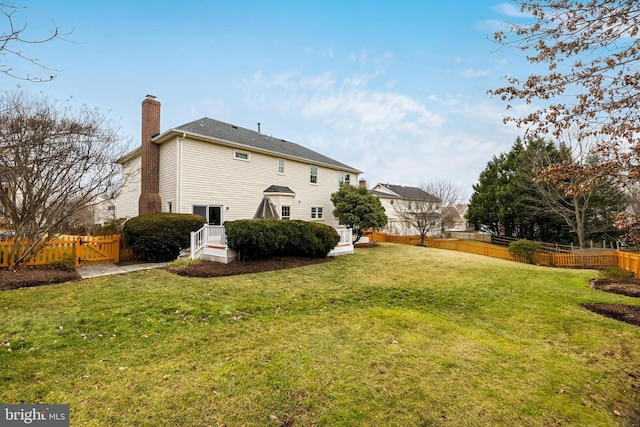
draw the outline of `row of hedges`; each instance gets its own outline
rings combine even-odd
[[[241,220],[224,223],[228,247],[237,251],[239,260],[245,260],[283,255],[291,255],[315,257],[325,257],[338,243],[340,238],[336,230],[329,226],[322,224],[297,220],[284,221],[273,219],[262,219],[258,220]],[[127,221],[123,228],[124,237],[135,254],[149,261],[171,261],[176,259],[181,251],[190,246],[190,232],[198,230],[207,222],[202,216],[190,214],[158,213],[138,216]]]
[[[128,244],[136,255],[148,261],[158,262],[175,260],[182,250],[190,247],[190,232],[199,230],[207,222],[202,216],[193,214],[161,213],[142,215],[128,220],[123,226],[123,234]]]
[[[292,255],[314,257],[325,257],[338,243],[340,238],[336,230],[327,225],[299,220],[291,220],[285,221],[274,219],[261,219],[257,220],[238,220],[224,223],[228,247],[237,251],[239,260],[245,260],[270,257],[280,255]]]

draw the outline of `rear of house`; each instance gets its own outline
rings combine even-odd
[[[115,204],[116,217],[131,217],[154,211],[201,214],[212,225],[222,225],[225,221],[252,218],[266,195],[280,218],[318,221],[337,228],[339,224],[332,214],[333,206],[329,197],[343,182],[355,184],[361,171],[297,144],[208,118],[203,118],[160,133],[160,103],[148,95],[142,105],[142,145],[121,159],[125,185]]]

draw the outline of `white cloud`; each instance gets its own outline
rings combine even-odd
[[[503,105],[484,98],[473,100],[463,95],[427,95],[423,100],[391,88],[388,82],[382,81],[384,75],[375,71],[342,77],[333,72],[307,73],[302,68],[275,75],[254,74],[249,80],[242,83],[245,94],[245,103],[262,116],[271,114],[267,121],[279,136],[299,143],[364,171],[363,177],[372,185],[378,182],[390,182],[407,185],[413,185],[436,180],[449,180],[461,186],[470,195],[472,185],[493,155],[508,149],[515,139],[516,128],[502,125]],[[470,76],[483,76],[484,71],[469,69],[465,71]],[[280,131],[275,123],[280,121]]]
[[[510,17],[517,18],[527,18],[532,16],[530,13],[521,11],[520,7],[516,6],[512,3],[503,2],[493,7],[492,9],[503,15]]]
[[[390,92],[379,92],[367,90],[355,90],[351,91],[338,92],[325,96],[317,96],[302,107],[302,115],[306,117],[317,116],[342,129],[360,129],[364,132],[371,132],[398,131],[419,134],[424,127],[437,127],[443,125],[444,119],[439,114],[431,112],[424,104],[414,99],[402,94]]]
[[[474,25],[476,29],[489,32],[494,33],[498,31],[506,31],[512,26],[506,22],[502,20],[493,19],[491,20],[486,20],[480,21]]]
[[[490,71],[486,70],[479,70],[471,68],[467,68],[459,73],[461,75],[466,79],[471,78],[479,77],[483,77],[487,76],[491,74]]]

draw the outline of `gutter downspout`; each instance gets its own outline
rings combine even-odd
[[[183,213],[182,208],[182,196],[183,174],[183,169],[182,165],[183,161],[183,144],[186,134],[183,132],[182,137],[178,138],[177,157],[177,166],[176,164],[177,171],[176,194],[177,213]]]

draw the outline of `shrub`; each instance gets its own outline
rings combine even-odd
[[[541,251],[542,245],[538,242],[531,241],[524,239],[515,241],[510,244],[508,250],[512,256],[526,259],[528,263],[533,264],[536,262],[537,254]]]
[[[73,255],[66,255],[58,260],[52,262],[48,264],[49,268],[67,271],[75,271],[75,259]]]
[[[602,275],[606,278],[616,279],[625,278],[629,278],[634,277],[634,273],[630,271],[621,268],[617,266],[607,266],[602,269]]]
[[[191,214],[163,213],[156,213],[135,217],[127,221],[123,228],[123,234],[127,243],[136,255],[148,261],[168,261],[175,260],[183,249],[190,246],[190,232],[199,230],[207,222],[202,216]]]
[[[241,220],[224,223],[228,247],[237,251],[239,260],[245,260],[270,257],[280,255],[291,255],[315,257],[325,257],[335,246],[339,241],[339,235],[332,227],[322,224],[297,220],[291,220],[285,221],[273,219],[261,219],[257,220]]]
[[[117,234],[121,234],[123,230],[124,224],[127,220],[126,218],[120,218],[116,219],[112,219],[107,221],[103,224],[98,226],[95,235],[100,236],[112,235]]]

